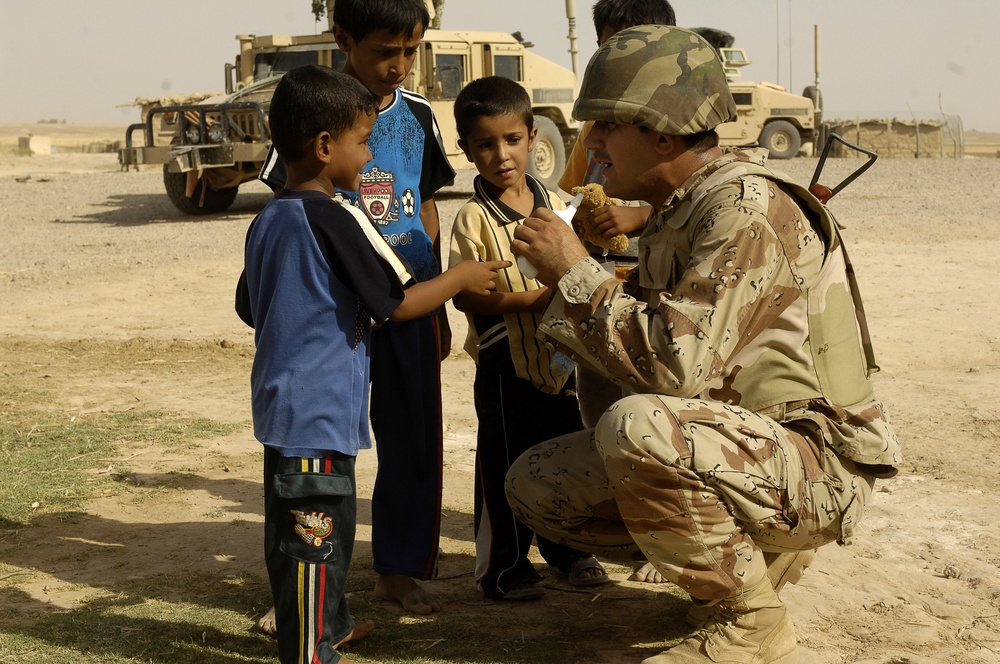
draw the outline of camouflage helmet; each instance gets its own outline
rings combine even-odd
[[[736,110],[720,58],[712,46],[696,33],[676,27],[645,25],[627,29],[617,33],[600,47],[589,62],[572,116],[580,120],[597,120],[617,124],[632,124],[644,126],[658,133],[672,135],[689,135],[713,129],[720,124],[736,120]]]

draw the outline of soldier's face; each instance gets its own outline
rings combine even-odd
[[[593,151],[593,158],[604,166],[602,173],[606,181],[604,187],[608,196],[630,200],[643,200],[653,203],[649,198],[652,183],[650,170],[654,164],[652,152],[657,134],[637,125],[626,125],[597,121],[587,135],[583,144],[586,149]]]

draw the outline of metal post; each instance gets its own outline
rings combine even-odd
[[[569,51],[571,58],[571,66],[572,70],[579,80],[578,63],[578,54],[576,26],[576,0],[566,0],[566,14],[569,26],[569,30],[568,37],[570,46]]]

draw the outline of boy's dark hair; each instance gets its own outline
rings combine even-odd
[[[391,35],[410,35],[419,24],[426,30],[430,21],[430,16],[422,0],[337,0],[334,6],[333,16],[334,24],[342,29],[357,43],[373,32],[384,29]]]
[[[268,115],[268,119],[273,146],[283,159],[290,162],[301,161],[305,156],[307,143],[322,131],[329,131],[335,138],[353,127],[361,114],[373,114],[378,112],[378,101],[356,78],[317,64],[293,68],[281,78],[273,94]]]
[[[457,131],[460,139],[464,140],[470,131],[476,119],[483,116],[490,117],[501,115],[512,115],[521,117],[529,131],[533,128],[533,115],[530,98],[524,88],[517,82],[505,77],[491,76],[475,80],[463,88],[456,99],[454,109]]]
[[[675,12],[667,0],[598,0],[593,7],[593,15],[596,32],[598,36],[608,27],[613,28],[616,32],[627,27],[650,24],[659,25],[676,26]]]

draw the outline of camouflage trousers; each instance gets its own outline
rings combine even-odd
[[[767,417],[722,403],[653,395],[632,395],[614,404],[601,418],[596,429],[556,438],[529,449],[513,464],[507,476],[506,493],[516,515],[538,534],[563,544],[617,560],[649,560],[667,578],[699,600],[720,600],[737,594],[764,570],[761,551],[809,550],[832,541],[848,540],[872,491],[874,479],[824,445],[821,432],[799,421],[782,425]]]

